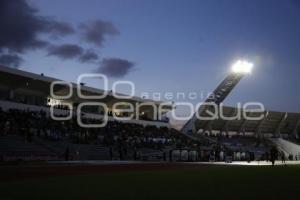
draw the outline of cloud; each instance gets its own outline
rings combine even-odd
[[[32,1],[20,0],[0,0],[0,25],[1,29],[0,34],[0,63],[14,67],[18,67],[24,61],[20,56],[30,50],[39,49],[47,51],[48,56],[55,56],[61,59],[75,59],[82,63],[95,62],[99,60],[99,57],[95,51],[91,49],[86,50],[81,46],[74,44],[54,44],[51,39],[55,38],[64,37],[68,35],[76,33],[72,25],[66,22],[57,20],[40,14],[39,11],[27,3]],[[115,36],[120,34],[119,30],[109,21],[97,20],[79,24],[78,34],[85,41],[90,44],[102,47],[109,36]],[[97,69],[108,75],[115,77],[123,77],[133,68],[134,64],[130,61],[116,58],[109,58],[101,60],[101,66]]]
[[[85,23],[81,23],[78,27],[82,30],[81,33],[82,38],[87,42],[98,46],[103,46],[103,44],[105,41],[107,36],[112,36],[119,35],[120,33],[118,29],[110,22],[105,21],[101,20],[95,20],[97,21],[92,21]]]
[[[45,25],[45,30],[49,30],[47,32],[55,36],[63,36],[75,33],[75,31],[73,27],[69,24],[65,22],[54,21],[49,19]]]
[[[50,56],[56,56],[62,59],[71,59],[76,58],[82,55],[84,51],[83,48],[77,45],[73,44],[65,44],[61,45],[53,46],[49,47],[48,54]]]
[[[3,65],[15,68],[18,68],[23,61],[23,59],[16,54],[2,54],[4,55],[0,55],[0,64],[4,64]]]
[[[98,73],[102,73],[107,75],[107,76],[119,78],[123,77],[133,70],[134,66],[134,63],[130,61],[124,59],[116,58],[105,58],[101,61],[100,66],[96,71]]]
[[[54,20],[44,16],[38,15],[38,11],[32,7],[24,0],[0,0],[0,25],[1,29],[0,34],[0,49],[5,49],[11,52],[17,52],[22,53],[26,50],[41,48],[48,46],[49,42],[44,40],[40,39],[40,34],[45,34],[57,36],[63,36],[74,32],[72,26],[67,23]]]
[[[91,50],[88,50],[82,54],[79,58],[79,61],[83,63],[96,61],[97,59],[98,61],[99,57],[94,51],[90,49]]]

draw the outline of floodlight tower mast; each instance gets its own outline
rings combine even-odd
[[[251,70],[253,66],[253,64],[246,61],[244,61],[238,60],[232,67],[232,72],[228,74],[226,78],[222,81],[209,97],[205,100],[205,103],[215,103],[216,105],[220,105],[230,93],[233,89],[246,74],[251,73]],[[181,132],[185,134],[185,135],[192,136],[192,134],[197,132],[195,124],[197,120],[197,116],[196,113],[198,112],[199,114],[204,112],[209,107],[201,105],[199,108],[194,114],[192,118],[186,122],[186,124],[182,127]]]

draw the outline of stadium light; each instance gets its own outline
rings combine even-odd
[[[243,60],[239,60],[237,61],[233,64],[231,69],[232,71],[232,72],[236,73],[247,74],[251,73],[253,67],[253,63],[248,62],[248,61]]]

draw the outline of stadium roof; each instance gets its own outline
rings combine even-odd
[[[264,114],[264,118],[257,120],[246,119],[242,116],[240,119],[230,120],[225,120],[220,118],[213,120],[197,120],[195,124],[197,130],[203,133],[207,131],[233,132],[239,133],[248,132],[258,134],[293,134],[295,135],[300,133],[300,113],[277,112],[275,111],[255,112],[250,110],[248,111],[240,109],[241,112],[245,112],[245,116],[256,117]],[[230,117],[236,116],[238,112],[238,108],[230,107],[223,107],[223,116]],[[200,116],[204,116],[202,113]]]
[[[53,81],[62,81],[51,77],[44,76],[43,74],[36,74],[12,68],[6,67],[0,64],[0,76],[1,84],[7,85],[14,89],[25,88],[25,87],[31,90],[39,92],[45,96],[50,94],[50,86]],[[81,84],[82,93],[86,95],[102,95],[105,91],[101,89],[89,87]],[[140,98],[135,96],[128,99],[121,100],[124,101],[133,103],[137,102],[142,103],[152,102],[158,105],[164,102],[160,101],[156,101],[149,99]],[[107,96],[101,100],[101,102],[112,103],[120,101],[120,99],[115,98],[112,93],[112,91],[107,91]],[[62,84],[60,87],[55,86],[55,94],[64,94],[68,92],[68,88]],[[83,100],[76,95],[76,91],[78,86],[76,83],[70,83],[73,85],[74,95],[70,98],[79,102]],[[167,106],[163,109],[172,109],[172,106]],[[123,94],[116,93],[120,96],[127,96]]]

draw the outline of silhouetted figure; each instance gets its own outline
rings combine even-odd
[[[138,156],[137,153],[138,155],[136,147],[134,150],[134,160],[137,160]]]
[[[265,158],[268,163],[270,158],[269,157],[269,153],[267,151],[265,154],[266,157]]]
[[[285,155],[283,151],[281,151],[281,159],[282,163],[285,163]]]
[[[123,158],[123,150],[120,146],[119,151],[119,160],[123,160],[124,156]]]
[[[173,151],[174,150],[170,150],[169,153],[169,161],[173,161],[172,157]]]
[[[275,160],[277,159],[278,155],[278,151],[276,147],[274,146],[273,146],[270,152],[270,161],[272,162],[272,166],[276,165],[275,164]]]
[[[113,160],[113,148],[111,147],[110,146],[109,151],[110,160]]]
[[[68,161],[69,159],[69,147],[67,147],[65,151],[65,161]]]

